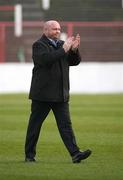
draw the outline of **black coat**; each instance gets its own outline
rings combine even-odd
[[[57,47],[55,47],[49,39],[44,35],[42,37],[33,44],[32,55],[34,66],[33,70],[31,86],[30,91],[29,98],[35,100],[53,102],[65,102],[69,100],[69,66],[77,65],[80,63],[81,59],[78,50],[75,54],[74,52],[70,50],[69,53],[65,53],[64,48],[63,50],[62,46],[64,42],[60,40],[59,41]]]

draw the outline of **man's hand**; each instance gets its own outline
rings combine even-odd
[[[74,40],[74,39],[73,35],[72,37],[70,37],[64,42],[63,47],[66,53],[67,52],[71,49],[71,48],[73,44]]]
[[[77,34],[74,41],[73,42],[72,46],[71,47],[72,50],[75,51],[77,50],[80,45],[80,36],[81,35]]]

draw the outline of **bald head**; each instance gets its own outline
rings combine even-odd
[[[55,20],[51,20],[49,21],[48,21],[44,23],[43,32],[48,38],[55,39],[59,39],[61,30],[60,24],[56,21]]]
[[[54,20],[49,20],[51,21],[46,21],[44,24],[44,30],[45,30],[51,27],[56,25],[60,26],[58,22]]]

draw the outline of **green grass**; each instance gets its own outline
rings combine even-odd
[[[53,180],[119,180],[123,179],[123,94],[115,95],[72,95],[70,103],[71,114],[73,125],[78,143],[81,149],[91,148],[93,152],[92,156],[79,164],[72,164],[71,159],[60,138],[52,112],[48,116],[43,125],[41,135],[38,142],[37,149],[37,162],[30,164],[24,162],[24,144],[26,131],[30,109],[30,102],[27,94],[16,94],[14,95],[0,95],[0,180],[46,180],[44,179]]]

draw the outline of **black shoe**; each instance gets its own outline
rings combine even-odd
[[[33,158],[25,158],[25,162],[35,162],[37,161]]]
[[[82,159],[83,160],[87,158],[91,155],[92,151],[88,149],[88,150],[81,152],[81,151],[73,156],[72,157],[72,162],[75,163],[80,163]]]

